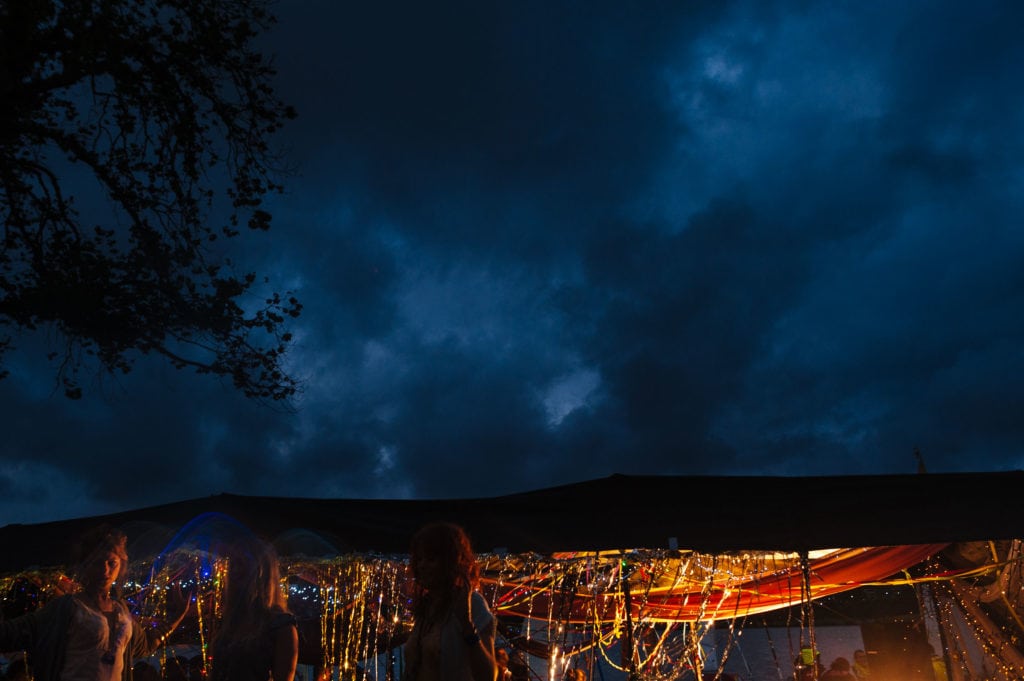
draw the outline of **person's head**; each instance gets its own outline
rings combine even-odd
[[[120,530],[107,526],[100,526],[84,534],[77,543],[75,553],[76,572],[79,583],[86,589],[108,590],[128,571],[127,536]]]
[[[163,679],[171,681],[187,681],[188,677],[188,662],[186,658],[174,655],[168,657],[163,668]]]
[[[846,658],[842,657],[838,657],[831,663],[831,669],[841,672],[849,672],[851,667],[850,662]]]
[[[462,527],[449,523],[432,523],[421,528],[413,537],[410,552],[410,568],[419,587],[428,592],[448,593],[463,586],[473,589],[479,584],[479,567],[469,539]]]
[[[868,657],[865,651],[860,649],[854,651],[854,661],[856,664],[865,665],[868,663]]]
[[[134,664],[132,677],[134,681],[161,681],[162,678],[159,670],[147,662],[143,661],[139,661]]]
[[[275,612],[287,612],[287,599],[281,587],[280,570],[276,553],[270,545],[255,537],[248,537],[222,549],[227,562],[222,619],[212,641],[219,652],[247,645],[258,637]]]
[[[500,670],[507,669],[509,664],[509,656],[507,651],[503,648],[497,648],[495,651],[495,661]]]
[[[281,589],[280,570],[278,558],[272,546],[260,540],[252,540],[236,546],[229,552],[225,598],[226,609],[240,609],[250,611],[278,609],[286,610],[286,599]]]

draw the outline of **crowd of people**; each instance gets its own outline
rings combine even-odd
[[[78,546],[66,590],[31,612],[5,621],[0,613],[0,651],[17,651],[8,660],[2,681],[123,681],[161,678],[160,671],[141,659],[166,642],[191,609],[195,598],[176,591],[168,600],[165,622],[139,621],[122,595],[120,585],[128,566],[127,537],[119,530],[101,526],[83,537]],[[517,651],[495,646],[497,623],[479,589],[479,565],[467,534],[461,527],[448,523],[426,524],[411,539],[409,568],[413,586],[411,602],[414,623],[403,650],[402,681],[527,681],[530,669]],[[223,583],[223,605],[206,662],[200,657],[174,658],[161,677],[188,679],[205,676],[207,663],[209,681],[295,681],[299,652],[298,626],[283,592],[278,558],[269,542],[250,536],[220,548],[228,566]],[[817,656],[799,655],[794,662],[794,681],[871,681],[870,667],[864,650],[855,650],[852,660],[837,656],[826,669]],[[563,681],[587,681],[587,674],[582,668],[567,669]]]
[[[195,597],[179,594],[168,604],[166,621],[158,626],[139,620],[120,591],[128,567],[127,536],[119,530],[101,526],[81,539],[67,592],[50,599],[42,607],[10,619],[0,618],[0,652],[21,650],[9,659],[3,674],[5,681],[127,681],[150,678],[156,669],[140,659],[153,653],[181,623],[193,605]],[[414,626],[405,647],[404,681],[497,681],[500,658],[507,665],[507,651],[495,654],[495,620],[479,590],[479,568],[468,537],[460,526],[436,522],[420,529],[411,540],[410,568],[414,581]],[[279,561],[270,543],[250,536],[221,548],[228,566],[223,586],[223,606],[208,656],[210,681],[295,681],[300,641],[296,619],[289,611],[281,583]],[[203,662],[198,656],[184,662],[176,661],[183,678],[193,678],[192,667]],[[172,663],[164,673],[176,673]]]
[[[857,649],[853,655],[853,664],[848,658],[841,656],[835,658],[826,669],[822,663],[820,652],[811,656],[798,656],[794,662],[794,681],[870,681],[872,677],[867,654],[863,649]]]
[[[10,619],[0,618],[0,651],[18,651],[8,660],[4,681],[128,681],[132,679],[163,678],[198,678],[194,675],[195,657],[184,664],[170,659],[163,674],[141,659],[150,655],[168,639],[193,607],[194,596],[181,594],[180,588],[172,590],[168,602],[166,622],[156,625],[138,618],[122,595],[120,586],[128,567],[127,536],[119,530],[101,526],[82,537],[73,559],[72,579],[66,582],[66,591],[49,600],[42,607]],[[269,543],[252,538],[225,548],[228,560],[221,622],[211,648],[209,678],[214,681],[293,681],[298,658],[298,638],[295,618],[289,614],[281,588],[278,561]]]

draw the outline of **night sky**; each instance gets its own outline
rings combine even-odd
[[[1024,432],[1024,5],[1012,2],[663,2],[363,3],[287,0],[276,7],[280,22],[262,43],[276,56],[279,95],[300,113],[277,139],[296,171],[270,205],[275,227],[232,240],[230,257],[304,303],[288,365],[304,386],[290,409],[249,402],[226,383],[141,357],[127,377],[83,372],[84,399],[66,400],[44,355],[60,339],[45,333],[20,339],[0,388],[0,523],[39,522],[129,509],[221,493],[303,497],[416,498],[489,496],[620,474],[805,475],[915,473],[918,446],[930,472],[991,471],[1022,468]]]

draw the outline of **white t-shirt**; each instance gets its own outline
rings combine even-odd
[[[69,628],[65,661],[60,675],[61,681],[120,681],[123,672],[124,654],[132,635],[132,619],[124,604],[114,601],[114,612],[105,613],[90,607],[77,598]]]

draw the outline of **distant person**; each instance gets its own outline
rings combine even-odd
[[[414,626],[404,646],[405,660],[403,681],[495,681],[497,672],[494,649],[495,621],[484,599],[476,590],[479,583],[479,568],[468,537],[461,527],[447,523],[435,523],[422,527],[411,540],[410,568],[414,581],[413,608]]]
[[[872,678],[871,673],[868,655],[863,649],[854,650],[852,670],[858,681],[866,681]]]
[[[508,668],[511,673],[511,681],[529,681],[531,678],[531,671],[529,665],[522,652],[513,648],[509,658]]]
[[[162,677],[160,671],[152,665],[144,661],[140,661],[135,663],[133,670],[133,681],[161,681]]]
[[[803,653],[797,656],[794,662],[794,677],[795,681],[819,681],[826,670],[821,662],[821,653],[816,651],[813,656],[814,663],[808,663]],[[809,653],[809,649],[804,649]]]
[[[287,609],[285,596],[282,590],[278,558],[272,547],[261,540],[252,539],[229,549],[223,615],[211,645],[212,666],[210,676],[211,681],[293,681],[298,661],[298,637],[296,619]]]
[[[163,672],[162,677],[164,681],[188,681],[189,677],[188,672],[188,662],[186,658],[176,655],[170,656],[169,654],[163,665]]]
[[[187,598],[179,615],[161,631],[146,628],[137,622],[119,592],[118,580],[125,575],[128,566],[127,539],[122,531],[103,526],[88,533],[80,540],[76,553],[75,582],[70,585],[71,592],[53,599],[41,608],[11,620],[0,622],[0,650],[28,650],[33,678],[37,681],[129,681],[135,659],[152,653],[180,623],[188,610]]]
[[[502,648],[495,649],[495,661],[497,668],[497,673],[496,677],[497,681],[511,681],[512,677],[512,673],[509,667],[509,655],[506,649]]]
[[[934,681],[934,670],[932,660],[935,652],[933,647],[928,641],[923,621],[919,620],[914,622],[905,635],[905,643],[904,654],[900,657],[899,671],[902,681]]]
[[[844,657],[837,657],[831,664],[828,670],[820,676],[820,681],[857,681],[856,676],[852,673],[850,662]]]

